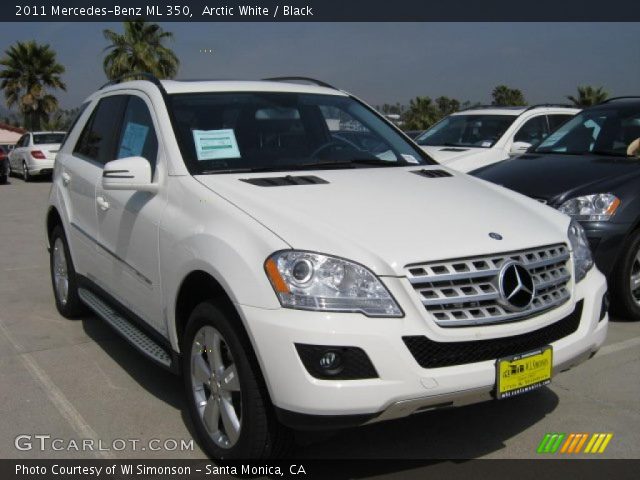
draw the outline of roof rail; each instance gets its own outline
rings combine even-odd
[[[540,103],[542,104],[538,104],[532,105],[527,107],[525,111],[527,111],[536,108],[552,107],[573,108],[579,108],[574,105],[570,104],[554,103]]]
[[[158,87],[163,94],[166,94],[164,87],[159,79],[155,76],[147,72],[130,72],[106,83],[100,87],[100,91],[101,90],[109,86],[118,84],[122,82],[126,79],[131,79],[131,77],[143,77],[143,80],[149,81]]]
[[[602,102],[600,102],[600,104],[604,104],[609,103],[613,101],[623,100],[628,99],[640,99],[640,96],[617,96],[619,97],[614,97],[607,99]]]
[[[305,82],[313,84],[319,86],[335,90],[339,90],[337,88],[325,82],[315,79],[309,77],[297,76],[282,76],[284,77],[279,77],[265,78],[261,80],[266,81],[287,82],[298,81]]]
[[[483,104],[479,105],[473,105],[460,110],[458,112],[462,112],[470,110],[491,109],[496,109],[505,108],[512,109],[527,108],[526,106],[522,106],[502,105],[490,105]]]

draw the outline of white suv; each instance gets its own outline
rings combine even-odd
[[[578,109],[560,105],[545,104],[526,107],[498,107],[492,106],[476,107],[455,113],[446,117],[416,138],[416,142],[433,158],[443,164],[460,171],[467,172],[525,153],[529,148],[538,144],[557,128],[578,113]]]
[[[156,363],[183,375],[189,409],[202,444],[214,458],[263,457],[281,454],[291,436],[291,428],[329,428],[356,425],[407,416],[417,412],[510,396],[544,385],[555,375],[591,357],[604,341],[608,324],[605,278],[594,266],[583,230],[564,215],[522,195],[439,166],[390,123],[353,96],[328,86],[271,80],[251,82],[138,80],[110,85],[91,95],[58,154],[46,223],[56,304],[62,316],[77,316],[87,306]]]

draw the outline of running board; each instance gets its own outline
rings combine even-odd
[[[91,310],[112,327],[131,344],[143,354],[166,368],[171,369],[172,365],[171,355],[165,349],[149,336],[115,310],[103,300],[95,294],[87,289],[79,288],[78,293],[80,298]]]

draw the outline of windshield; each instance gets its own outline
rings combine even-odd
[[[588,109],[580,113],[549,136],[536,148],[534,152],[546,153],[582,154],[589,153],[605,154],[617,156],[627,156],[629,147],[632,142],[640,137],[640,108],[612,108]]]
[[[192,174],[220,173],[237,171],[284,170],[311,168],[337,168],[361,166],[403,166],[435,163],[370,109],[351,97],[331,95],[261,92],[175,94],[170,96],[170,107],[173,113],[174,128],[184,160]]]
[[[415,140],[419,145],[428,146],[478,147],[485,148],[490,148],[498,141],[517,117],[516,115],[506,115],[471,114],[467,115],[452,115],[445,118],[433,126]]]
[[[42,134],[33,134],[33,142],[35,145],[44,144],[61,144],[65,137],[65,133],[46,133]]]

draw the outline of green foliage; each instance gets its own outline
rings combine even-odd
[[[420,96],[411,100],[410,104],[403,117],[403,128],[407,130],[425,130],[444,117],[459,110],[461,105],[458,100],[442,96],[433,100],[429,97]]]
[[[527,103],[521,90],[517,89],[513,89],[505,85],[500,85],[495,87],[492,93],[492,105],[499,106],[526,106]]]
[[[0,66],[4,68],[0,72],[0,87],[4,92],[6,102],[8,107],[16,106],[24,118],[24,126],[29,129],[34,130],[40,129],[42,123],[47,120],[49,115],[58,108],[58,100],[50,91],[57,89],[66,90],[66,86],[63,82],[61,76],[65,71],[64,67],[56,61],[56,52],[47,44],[42,45],[32,41],[26,42],[18,42],[7,49],[4,56],[0,61]]]
[[[74,109],[66,110],[58,110],[52,113],[49,117],[47,121],[42,124],[42,129],[48,131],[65,131],[69,129],[73,120],[76,116],[79,110],[78,107]]]
[[[124,33],[120,34],[109,29],[103,31],[104,36],[110,43],[105,49],[108,53],[104,59],[103,66],[106,75],[111,81],[131,72],[144,72],[152,74],[160,79],[173,78],[178,73],[179,61],[175,53],[169,48],[164,45],[165,41],[173,38],[173,33],[164,31],[158,24],[148,23],[143,20],[123,21]]]
[[[591,86],[577,86],[578,93],[577,97],[569,94],[566,98],[572,102],[577,107],[583,108],[601,103],[607,99],[610,95],[601,87],[595,88]]]

